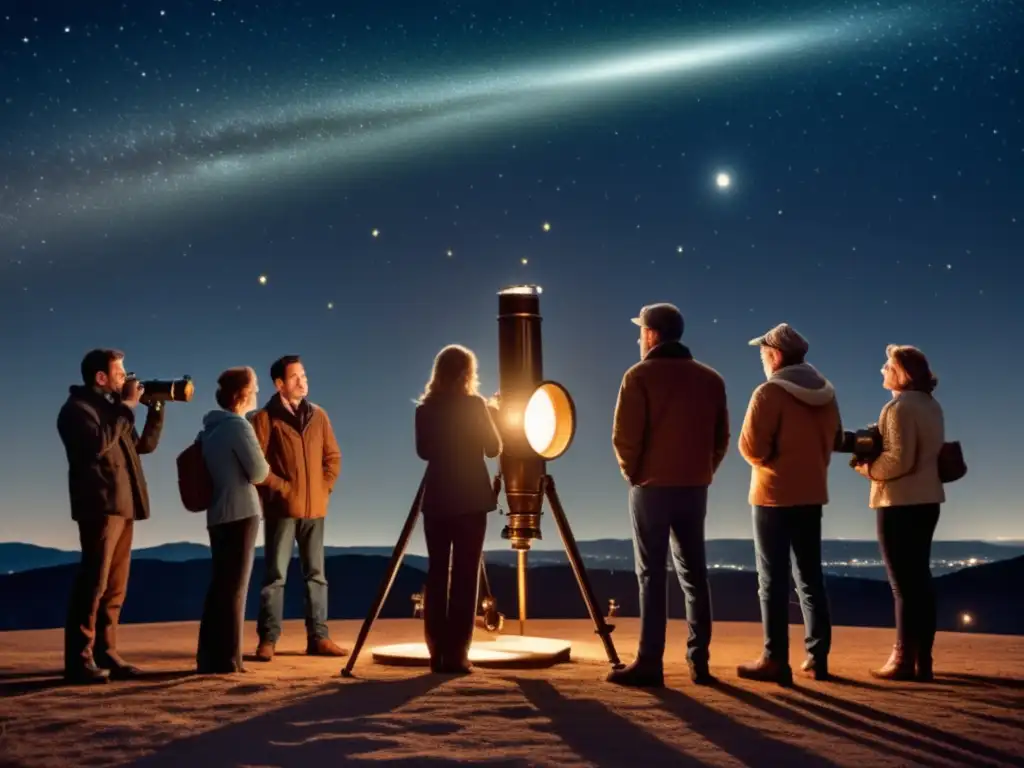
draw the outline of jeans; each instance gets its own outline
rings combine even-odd
[[[327,638],[327,582],[325,572],[324,537],[325,518],[307,519],[282,518],[265,520],[265,569],[258,621],[258,634],[261,642],[276,643],[281,635],[284,603],[284,591],[288,569],[295,543],[298,543],[300,565],[305,584],[305,619],[308,638]]]
[[[753,511],[754,539],[764,637],[764,654],[767,659],[788,663],[789,651],[789,594],[791,569],[799,599],[805,627],[805,645],[808,655],[816,659],[827,659],[831,644],[831,618],[821,562],[821,539],[822,505],[771,507],[754,506]]]
[[[655,667],[661,667],[666,643],[667,601],[667,564],[670,541],[673,566],[683,591],[688,628],[687,657],[691,662],[704,664],[708,662],[712,628],[711,600],[707,571],[704,532],[708,491],[706,486],[682,487],[651,487],[635,486],[630,489],[630,508],[633,526],[635,564],[639,585],[641,627],[637,663]]]
[[[487,523],[487,513],[468,513],[448,516],[424,516],[424,529],[428,553],[428,567],[424,605],[424,625],[426,640],[432,659],[442,658],[456,663],[465,660],[471,643],[476,614],[480,569]]]
[[[198,667],[216,669],[233,668],[239,671],[243,666],[241,649],[246,599],[253,563],[260,518],[255,516],[212,526],[209,531],[211,550],[211,576],[199,630],[197,661]]]
[[[76,668],[93,659],[104,663],[106,655],[116,651],[116,632],[127,589],[130,567],[134,520],[104,515],[78,521],[81,559],[71,591],[66,622],[64,663],[67,670]]]
[[[876,511],[878,535],[881,553],[886,566],[895,604],[895,616],[897,632],[897,643],[909,652],[924,658],[931,658],[936,628],[936,605],[930,565],[930,549],[940,513],[940,504],[924,504],[881,508]]]

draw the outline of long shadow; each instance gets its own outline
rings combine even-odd
[[[826,723],[758,694],[723,682],[718,688],[724,693],[749,706],[760,710],[766,714],[789,723],[802,729],[816,731],[832,739],[842,739],[859,744],[871,750],[890,755],[914,764],[937,766],[945,766],[946,762],[936,762],[919,754],[909,753],[887,742],[893,740],[894,733],[881,727],[870,732],[881,739],[881,741]],[[936,750],[934,745],[916,740],[904,741],[905,746],[937,753],[941,757],[948,753],[944,750]],[[812,713],[822,716],[833,714],[813,708]],[[805,692],[805,688],[795,688],[791,690]]]
[[[115,681],[87,686],[69,683],[63,677],[62,671],[48,671],[41,673],[22,673],[20,677],[11,676],[5,679],[0,679],[0,696],[9,697],[16,697],[47,690],[62,688],[67,689],[78,689],[87,688],[94,691],[103,691],[108,699],[111,695],[123,695],[140,690],[150,691],[175,686],[179,681],[196,676],[195,670],[183,670],[152,672],[144,672],[136,679],[129,681]],[[157,685],[145,685],[145,683],[157,683]]]
[[[598,766],[656,765],[672,765],[681,768],[703,768],[706,763],[665,743],[643,728],[594,700],[569,698],[563,695],[548,681],[534,679],[512,678],[532,705],[551,721],[549,726],[533,726],[533,730],[542,730],[552,732],[562,739],[579,757]]]
[[[1010,688],[1017,690],[1024,690],[1024,679],[995,676],[990,676],[967,673],[943,673],[935,676],[935,682],[946,685],[953,684],[955,680],[961,684],[973,684],[977,685]]]
[[[428,693],[446,680],[441,676],[429,674],[396,681],[339,683],[328,693],[312,696],[280,709],[159,747],[157,751],[130,764],[139,768],[198,768],[237,765],[273,765],[279,768],[306,768],[310,765],[329,765],[385,747],[394,747],[396,740],[389,735],[404,735],[411,731],[428,738],[462,729],[459,723],[432,723],[412,729],[402,729],[374,720],[375,716],[387,714]],[[414,760],[377,760],[389,764],[456,765],[461,763],[439,759],[418,758]]]
[[[1003,751],[969,738],[863,704],[832,696],[819,691],[802,688],[798,692],[822,704],[844,710],[867,720],[872,720],[891,727],[894,726],[919,736],[963,751],[977,758],[982,757],[995,761],[1001,761],[1017,766],[1024,766],[1024,758]],[[929,745],[928,750],[935,752],[935,745]],[[939,750],[943,754],[948,754],[948,750]],[[928,742],[920,742],[923,747]]]
[[[838,764],[826,758],[789,743],[773,737],[738,721],[678,691],[668,688],[651,691],[652,695],[659,700],[661,707],[684,722],[692,730],[745,765],[815,766],[822,768],[834,768]],[[714,688],[728,693],[731,686],[719,680]]]

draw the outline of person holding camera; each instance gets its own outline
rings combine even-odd
[[[69,682],[87,684],[136,677],[140,670],[122,659],[116,648],[117,627],[128,584],[134,523],[150,517],[149,496],[140,456],[155,451],[160,439],[164,417],[161,399],[147,402],[147,416],[141,436],[136,429],[135,410],[143,398],[144,388],[125,372],[123,352],[111,349],[95,349],[87,353],[81,363],[82,385],[72,386],[57,418],[57,428],[67,456],[71,514],[79,529],[81,559],[70,596],[65,630],[64,675]]]
[[[684,594],[688,628],[687,659],[691,680],[700,686],[714,682],[709,667],[712,615],[705,545],[705,525],[709,486],[728,449],[729,429],[725,383],[717,371],[695,360],[690,350],[681,343],[685,323],[679,309],[668,302],[645,306],[632,322],[638,326],[641,361],[626,371],[621,382],[613,419],[612,442],[621,473],[629,485],[629,498],[640,600],[641,625],[639,645],[634,663],[608,674],[608,682],[635,687],[663,687],[663,669],[667,616],[667,560],[671,546],[672,563]]]
[[[252,426],[244,416],[257,408],[258,383],[255,371],[247,366],[225,370],[219,377],[215,399],[220,408],[207,413],[203,420],[204,431],[199,436],[203,457],[212,481],[212,503],[206,514],[211,549],[212,572],[199,631],[197,655],[197,666],[199,674],[226,674],[244,671],[241,648],[246,597],[253,564],[261,512],[260,501],[256,486],[266,481],[271,471]]]
[[[872,674],[879,679],[930,681],[933,676],[932,651],[936,629],[936,611],[930,564],[931,545],[945,497],[939,466],[939,456],[945,441],[943,409],[932,394],[938,382],[924,354],[916,347],[891,345],[886,348],[886,361],[881,370],[883,388],[891,391],[893,397],[881,410],[877,425],[883,449],[874,459],[855,463],[854,470],[871,481],[869,507],[875,509],[878,538],[894,598],[897,640],[888,661]]]
[[[427,463],[421,501],[428,558],[423,627],[434,673],[464,674],[471,671],[468,655],[473,635],[480,570],[488,513],[497,509],[497,495],[484,459],[499,456],[503,445],[492,418],[496,402],[486,403],[479,393],[478,367],[475,353],[459,344],[444,347],[435,358],[431,377],[418,401],[415,416],[415,439],[417,455]]]
[[[791,685],[792,672],[789,660],[789,584],[792,571],[805,624],[807,657],[801,667],[802,672],[819,680],[828,679],[828,656],[831,644],[831,619],[821,560],[823,506],[828,503],[828,470],[833,452],[844,434],[833,385],[805,360],[809,347],[805,338],[785,322],[748,343],[759,348],[766,381],[753,390],[739,439],[739,451],[751,467],[749,502],[752,506],[756,562],[765,645],[759,660],[738,667],[739,678]]]
[[[282,629],[286,576],[296,542],[306,590],[306,609],[307,655],[342,657],[347,653],[330,639],[327,622],[328,604],[324,542],[325,522],[329,500],[340,473],[341,453],[326,411],[308,400],[308,379],[300,356],[288,354],[271,365],[270,375],[277,391],[264,408],[252,414],[251,422],[271,471],[259,489],[264,515],[265,551],[265,569],[257,627],[259,641],[254,660],[262,662],[272,661]]]

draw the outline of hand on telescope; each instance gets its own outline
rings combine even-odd
[[[125,384],[122,390],[121,402],[126,406],[133,409],[138,406],[143,394],[144,388],[141,383],[136,379],[129,379]]]

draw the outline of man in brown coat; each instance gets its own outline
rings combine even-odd
[[[149,498],[140,455],[153,452],[160,441],[164,416],[160,400],[150,404],[141,436],[136,429],[135,410],[144,391],[138,382],[127,377],[121,352],[111,349],[95,349],[86,354],[80,366],[84,385],[72,386],[58,417],[57,428],[67,455],[71,514],[79,529],[81,560],[70,596],[65,633],[64,671],[69,683],[104,683],[108,678],[125,679],[137,676],[139,670],[121,658],[116,649],[116,633],[128,583],[134,522],[149,519]]]
[[[738,667],[739,677],[788,685],[793,681],[788,656],[788,619],[790,560],[805,623],[807,656],[801,671],[820,680],[828,678],[827,658],[831,642],[830,613],[821,562],[822,512],[828,501],[827,477],[831,456],[843,432],[833,385],[805,360],[809,346],[806,340],[785,322],[748,343],[759,348],[767,381],[754,390],[747,410],[739,442],[739,451],[752,468],[749,500],[753,508],[754,538],[764,636],[764,652],[757,661]]]
[[[663,303],[644,307],[633,322],[640,326],[641,361],[626,372],[621,383],[614,418],[612,442],[622,474],[630,486],[629,498],[641,608],[641,635],[635,662],[609,675],[609,681],[629,686],[656,687],[663,685],[663,656],[666,642],[667,562],[670,542],[674,568],[684,593],[689,634],[687,658],[692,680],[699,685],[713,682],[708,666],[712,619],[704,537],[708,487],[725,455],[730,437],[724,380],[715,370],[694,360],[690,350],[680,342],[685,324],[677,307]]]
[[[294,546],[298,543],[300,564],[306,587],[307,654],[322,656],[343,656],[346,652],[329,638],[327,622],[327,584],[325,572],[324,527],[329,498],[340,473],[341,454],[326,411],[308,401],[308,381],[301,359],[295,354],[276,360],[269,371],[277,392],[265,407],[252,415],[252,425],[272,471],[259,490],[263,506],[265,539],[264,556],[265,570],[258,621],[259,642],[255,658],[260,661],[271,661],[282,629],[286,577]]]

